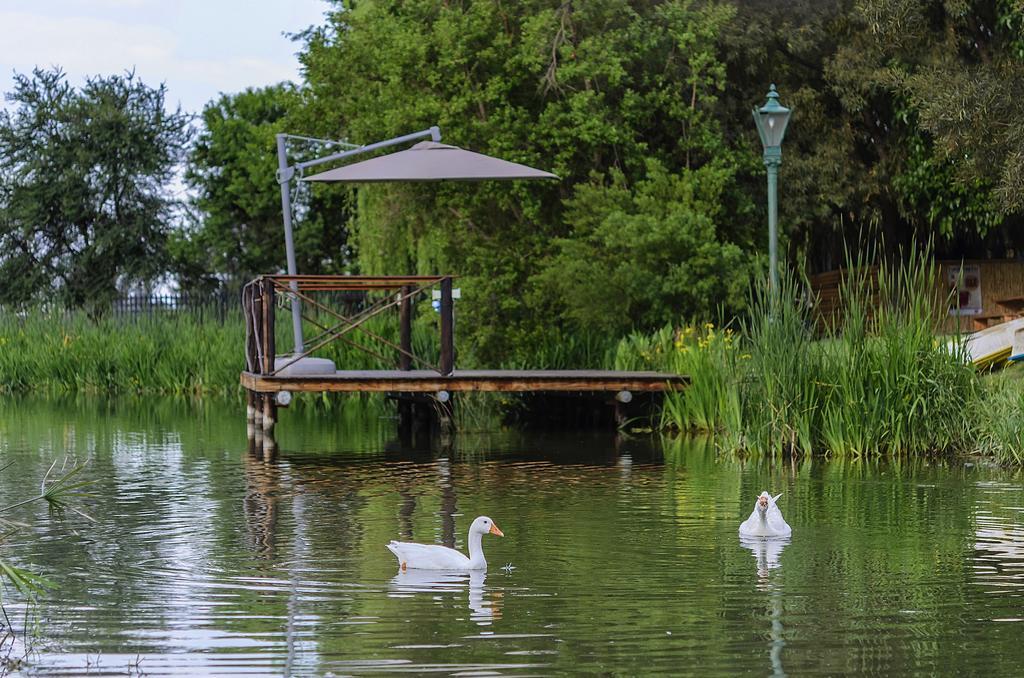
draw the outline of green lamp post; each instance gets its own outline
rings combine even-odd
[[[767,170],[769,233],[769,288],[772,295],[777,294],[779,283],[777,257],[777,185],[778,169],[781,163],[781,145],[792,110],[781,105],[778,101],[779,96],[773,83],[767,95],[767,100],[764,106],[753,109],[753,115],[763,146],[763,161]]]

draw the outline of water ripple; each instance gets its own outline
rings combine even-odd
[[[274,462],[249,456],[243,442],[208,443],[214,433],[123,420],[77,422],[67,445],[91,444],[95,497],[84,502],[96,525],[70,513],[60,518],[35,505],[14,516],[32,530],[4,543],[3,557],[61,583],[35,606],[38,632],[29,670],[47,675],[202,674],[328,675],[406,673],[551,675],[571,672],[632,675],[691,670],[706,674],[975,673],[1014,675],[1024,656],[1019,639],[1020,601],[1024,594],[1024,488],[995,468],[956,474],[940,466],[866,467],[816,461],[803,466],[731,461],[704,444],[651,443],[603,436],[466,438],[454,449],[426,450],[342,435],[334,447],[314,438],[286,444]],[[394,537],[465,548],[468,523],[480,513],[493,517],[507,537],[486,537],[487,573],[400,572],[384,544]],[[26,478],[40,478],[60,448],[46,426],[4,437],[23,442],[3,450],[16,464],[0,478],[0,498],[17,498]],[[780,504],[795,533],[786,541],[743,541],[735,530],[762,488],[784,493]],[[29,610],[15,594],[4,598],[9,614]]]

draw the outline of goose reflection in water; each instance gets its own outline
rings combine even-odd
[[[769,571],[781,567],[780,557],[783,550],[790,542],[788,538],[740,537],[740,544],[751,551],[757,562],[757,572],[760,578],[768,577]]]
[[[501,592],[490,590],[485,586],[487,575],[486,571],[453,572],[409,569],[398,573],[389,583],[389,591],[393,597],[410,597],[420,594],[459,593],[468,589],[468,605],[470,612],[470,620],[482,626],[490,625],[494,621],[501,618],[500,601],[502,596]]]
[[[782,660],[782,652],[785,646],[784,629],[782,621],[783,611],[783,589],[781,583],[770,578],[770,572],[781,567],[781,553],[790,542],[789,538],[740,537],[740,544],[751,551],[757,563],[758,589],[768,594],[768,615],[770,620],[769,639],[769,660],[772,676],[782,677],[786,676]]]

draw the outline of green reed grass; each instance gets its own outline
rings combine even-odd
[[[243,360],[244,338],[241,321],[224,323],[202,322],[192,315],[156,316],[129,322],[114,319],[90,320],[83,314],[49,314],[41,311],[19,316],[8,314],[0,315],[0,389],[9,392],[40,391],[56,393],[97,393],[104,392],[182,394],[227,393],[235,390]]]
[[[784,276],[776,296],[762,286],[753,293],[749,312],[734,333],[711,326],[667,328],[649,335],[633,335],[619,343],[615,365],[624,369],[643,367],[670,370],[691,376],[691,384],[684,392],[666,395],[662,423],[682,431],[715,431],[728,448],[763,454],[818,453],[847,457],[884,455],[894,457],[933,452],[973,452],[982,443],[1002,459],[1013,459],[1008,451],[1022,448],[1003,418],[981,431],[978,417],[972,415],[986,399],[995,398],[1003,410],[1011,410],[1015,401],[1004,389],[987,388],[959,350],[959,342],[940,335],[939,322],[945,305],[935,295],[936,268],[928,253],[893,264],[882,264],[874,271],[855,260],[849,269],[862,272],[847,278],[841,289],[841,314],[834,326],[823,332],[813,324],[808,288],[793,276]]]
[[[843,287],[844,323],[825,355],[834,389],[824,408],[823,437],[826,449],[842,454],[866,455],[878,449],[896,454],[927,451],[967,451],[972,444],[973,424],[969,415],[970,406],[981,397],[979,378],[960,350],[947,349],[949,338],[940,335],[939,325],[942,309],[948,307],[934,293],[937,272],[931,258],[912,258],[897,266],[880,266],[877,275],[877,294],[872,295],[872,287],[866,274],[854,278]],[[873,307],[867,302],[876,299]]]
[[[544,333],[542,338],[531,346],[528,357],[511,358],[502,361],[499,367],[505,369],[554,370],[575,369],[602,369],[611,362],[618,343],[618,337],[600,334],[592,330],[582,330],[567,332],[557,328],[551,328]]]
[[[241,312],[230,313],[223,323],[188,312],[161,313],[130,319],[111,317],[94,320],[81,313],[51,313],[39,310],[22,314],[0,313],[0,392],[97,393],[180,395],[240,395],[239,375],[245,366],[245,334]],[[335,342],[315,351],[315,355],[333,359],[340,369],[394,369],[398,360],[396,350],[358,330],[346,336],[352,341],[371,347],[379,356],[370,355],[347,343]],[[429,362],[436,363],[439,351],[436,331],[431,325],[432,318],[427,316],[413,325],[413,350]],[[396,319],[379,316],[368,321],[365,328],[395,344],[399,343]],[[292,347],[291,328],[286,309],[278,310],[275,337],[279,355]],[[306,337],[313,337],[319,331],[313,324],[306,324]],[[331,320],[324,318],[319,323],[328,326]]]
[[[739,351],[738,336],[731,328],[719,329],[709,323],[702,325],[689,325],[679,329],[667,327],[648,335],[634,333],[622,340],[616,349],[612,363],[615,369],[624,370],[656,369],[686,375],[690,378],[690,384],[685,390],[666,394],[661,415],[662,426],[700,432],[735,430],[741,425],[740,388],[735,381],[741,372],[737,363],[750,359],[750,355]]]
[[[690,387],[665,397],[660,421],[664,428],[715,433],[720,446],[773,456],[786,452],[821,453],[851,458],[884,455],[895,458],[930,451],[978,452],[1008,463],[1024,464],[1024,379],[1013,378],[1013,368],[1003,376],[981,377],[965,361],[960,342],[941,336],[938,323],[945,306],[934,294],[935,267],[927,253],[895,265],[880,265],[876,276],[858,260],[849,267],[864,272],[847,278],[841,289],[841,313],[834,326],[822,332],[813,325],[807,287],[792,276],[784,276],[777,298],[757,288],[746,316],[726,327],[710,325],[669,326],[649,334],[635,333],[615,343],[602,336],[554,334],[535,351],[532,364],[503,367],[655,369],[689,375]],[[55,394],[242,395],[237,376],[244,366],[244,330],[240,311],[221,322],[186,313],[157,314],[132,321],[114,318],[93,321],[81,314],[50,314],[38,311],[22,315],[0,314],[0,392],[39,392]],[[393,369],[398,362],[395,350],[359,330],[346,336],[377,351],[377,357],[338,341],[314,353],[334,360],[340,369]],[[457,398],[456,417],[460,430],[496,428],[519,401],[516,396],[471,394]],[[413,328],[414,352],[429,364],[437,364],[439,350],[437,316],[426,308],[417,314]],[[345,411],[353,398],[303,393],[296,404]],[[386,314],[368,321],[365,329],[398,344],[398,322]],[[292,345],[288,309],[279,308],[275,329],[279,355]],[[390,412],[391,403],[369,395],[374,406]],[[472,354],[457,356],[459,367],[472,367]],[[306,323],[307,340],[318,332],[313,323]],[[320,317],[320,325],[334,325],[332,317]]]
[[[986,376],[981,381],[981,396],[972,403],[970,414],[975,426],[975,452],[992,457],[1002,464],[1024,465],[1024,368],[1016,366],[999,373]]]

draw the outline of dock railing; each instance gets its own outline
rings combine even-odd
[[[419,369],[435,370],[446,377],[454,372],[454,326],[452,284],[453,276],[263,275],[249,282],[242,289],[242,304],[246,327],[246,365],[249,372],[273,377],[290,366],[335,342],[346,343],[384,362],[392,360],[373,348],[352,340],[352,336],[357,332],[384,347],[393,349],[397,355],[397,368],[404,371],[413,370],[414,363]],[[412,349],[412,317],[415,298],[432,290],[439,287],[440,311],[439,363],[435,365],[415,355]],[[290,354],[278,365],[275,335],[275,317],[279,302],[293,299],[300,301],[304,325],[314,327],[317,333],[304,341],[302,352]],[[396,307],[399,318],[399,340],[397,344],[369,329],[366,321]],[[335,303],[340,292],[347,301],[341,304]]]

